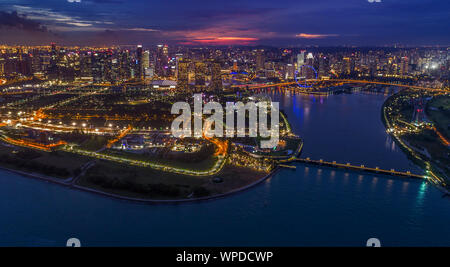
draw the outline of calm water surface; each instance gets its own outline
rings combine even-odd
[[[340,246],[364,246],[367,238],[378,237],[385,246],[405,245],[409,246],[450,245],[450,199],[444,198],[438,190],[420,181],[399,178],[391,179],[386,177],[298,164],[296,170],[283,170],[265,182],[245,192],[222,199],[207,202],[177,205],[151,205],[134,203],[107,198],[0,171],[0,245],[40,245],[63,246],[69,237],[80,238],[82,245],[179,246]],[[380,108],[386,96],[380,95],[359,94],[316,97],[270,93],[286,112],[295,132],[305,139],[303,157],[405,170],[420,172],[407,158],[386,133],[380,119]]]

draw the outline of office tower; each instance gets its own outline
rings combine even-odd
[[[146,67],[144,71],[145,73],[145,78],[150,78],[150,79],[154,77],[154,68],[151,64],[151,66],[147,68]]]
[[[354,58],[348,57],[344,57],[343,60],[344,61],[342,73],[346,75],[349,75],[354,72],[355,67],[355,63],[353,59]]]
[[[127,80],[131,78],[131,60],[130,55],[128,50],[123,50],[125,51],[122,51],[121,50],[119,62],[120,60],[119,67],[119,76],[121,80]]]
[[[149,50],[146,50],[143,55],[142,64],[144,69],[150,67],[150,54]]]
[[[92,57],[91,52],[86,53],[88,54],[82,54],[80,60],[80,73],[81,77],[92,77]]]
[[[189,71],[190,61],[186,60],[180,60],[178,63],[178,68],[177,83],[177,87],[178,91],[183,92],[185,93],[189,91]]]
[[[119,59],[115,57],[111,57],[110,61],[109,59],[110,65],[109,76],[109,80],[114,84],[119,82],[120,72],[120,63]]]
[[[47,69],[47,73],[49,78],[52,79],[56,79],[58,75],[58,69],[57,65],[58,57],[58,53],[55,42],[51,44],[51,49],[49,65]]]
[[[370,57],[369,60],[369,74],[372,78],[373,77],[377,75],[377,63],[375,58],[374,57]]]
[[[297,70],[300,71],[302,66],[305,64],[305,52],[307,51],[303,50],[297,55]]]
[[[210,90],[216,93],[220,93],[222,90],[222,83],[221,70],[221,66],[219,62],[213,61],[211,64],[211,79]]]
[[[167,76],[168,72],[168,45],[158,45],[157,48],[155,62],[155,67],[156,73],[157,75],[162,77]]]
[[[286,67],[285,79],[294,79],[295,72],[295,68],[294,64],[287,64]]]
[[[5,67],[4,59],[2,58],[0,58],[0,77],[6,76],[5,75],[5,70],[4,65]]]
[[[306,65],[308,65],[308,67],[305,67],[301,68],[301,76],[306,78],[307,79],[311,79],[315,78],[315,73],[313,69],[312,68],[314,64],[314,57],[312,53],[308,53],[306,57],[305,64]]]
[[[264,67],[265,77],[270,78],[275,78],[275,73],[276,75],[275,71],[274,64],[273,62],[266,62]]]
[[[94,82],[102,82],[106,80],[106,76],[107,70],[106,66],[107,56],[105,53],[99,53],[92,53],[92,73]]]
[[[408,57],[403,57],[401,58],[400,71],[400,75],[403,76],[407,76],[408,74],[408,70],[409,62]]]
[[[265,50],[259,49],[256,53],[256,71],[260,71],[264,69],[265,60],[264,51]]]
[[[179,68],[179,62],[183,60],[183,54],[178,53],[178,54],[175,55],[175,77],[178,78]]]
[[[233,64],[232,71],[234,72],[238,72],[238,65],[236,60],[233,60]]]
[[[33,74],[42,71],[41,64],[41,59],[40,54],[38,49],[34,49],[32,54],[30,55],[32,59],[32,63],[31,70]]]
[[[318,72],[319,77],[321,77],[328,76],[330,71],[330,61],[328,57],[322,55],[322,56],[319,57],[319,68]]]
[[[138,79],[143,79],[143,50],[142,45],[138,45],[137,47],[136,54],[136,66],[135,77]]]
[[[204,62],[195,62],[195,85],[197,90],[202,90],[205,85],[205,80],[206,66]]]
[[[142,76],[147,79],[146,72],[150,67],[150,53],[147,49],[143,54],[142,63],[142,72],[143,70]]]

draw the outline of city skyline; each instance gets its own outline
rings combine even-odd
[[[270,1],[227,3],[212,1],[197,1],[193,3],[186,3],[182,1],[160,2],[106,0],[107,1],[89,0],[50,0],[35,2],[17,0],[1,3],[0,22],[1,44],[47,44],[52,41],[65,45],[71,44],[82,45],[121,45],[142,43],[147,46],[163,42],[172,45],[250,45],[295,46],[317,45],[322,46],[356,45],[361,46],[410,45],[447,45],[450,40],[447,33],[449,2],[437,0],[414,1],[385,0],[381,2],[370,2],[366,0],[336,1],[327,0],[317,1],[285,1],[274,3]]]

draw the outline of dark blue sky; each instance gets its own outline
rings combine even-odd
[[[0,43],[43,43],[54,40],[63,43],[90,44],[134,44],[138,43],[151,44],[164,42],[190,44],[258,44],[281,45],[384,45],[395,44],[418,45],[450,45],[450,0],[383,0],[379,3],[366,0],[225,0],[153,0],[149,1],[139,0],[1,0],[0,5]],[[10,14],[15,10],[19,15]]]

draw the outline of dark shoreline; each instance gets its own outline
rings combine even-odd
[[[225,197],[245,191],[259,184],[268,179],[278,172],[281,168],[277,166],[270,173],[263,177],[245,186],[232,190],[228,192],[211,196],[196,198],[185,199],[163,200],[150,199],[134,197],[129,197],[121,195],[110,193],[103,191],[71,183],[66,181],[72,178],[63,179],[59,180],[59,178],[45,176],[37,174],[24,172],[19,170],[16,170],[0,166],[0,170],[3,170],[20,175],[24,177],[52,183],[58,185],[64,186],[68,188],[82,191],[92,193],[98,195],[105,196],[114,199],[138,203],[151,204],[170,204],[197,203],[214,200]]]

